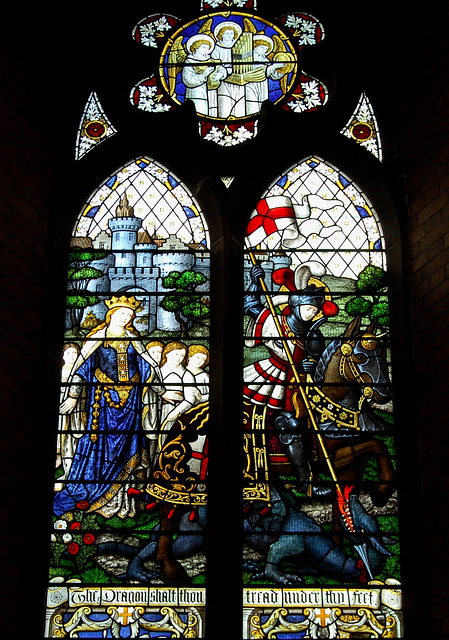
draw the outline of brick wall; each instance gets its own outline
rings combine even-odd
[[[447,41],[448,15],[443,3],[431,3],[423,15],[418,37],[410,18],[403,78],[401,78],[403,100],[402,104],[404,164],[408,209],[409,260],[414,336],[414,348],[421,460],[422,496],[422,520],[424,537],[416,546],[424,551],[427,599],[425,615],[431,621],[426,626],[430,637],[449,638],[449,589],[447,585],[447,576],[449,572],[449,546],[447,540],[447,507],[449,503],[449,483],[448,466],[449,440],[447,395],[448,391],[449,339],[448,305],[449,281],[449,53]]]
[[[24,617],[39,620],[42,597],[30,598],[29,593],[38,594],[41,551],[35,556],[36,545],[43,544],[43,535],[38,531],[39,503],[45,505],[47,501],[40,482],[42,475],[36,475],[44,423],[42,413],[45,384],[44,370],[46,319],[51,312],[51,304],[46,296],[49,280],[50,235],[53,184],[51,139],[45,126],[46,114],[43,110],[42,67],[9,20],[0,19],[3,54],[1,58],[0,129],[0,376],[0,484],[2,488],[0,514],[0,562],[2,578],[0,582],[0,638],[22,638]],[[33,627],[37,631],[41,626],[41,621]],[[30,603],[24,615],[24,603]]]

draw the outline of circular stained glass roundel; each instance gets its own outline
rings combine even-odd
[[[198,114],[216,120],[237,120],[252,117],[259,113],[263,102],[269,100],[274,103],[281,101],[294,84],[297,73],[297,54],[288,36],[275,25],[253,15],[237,12],[210,14],[180,27],[168,41],[162,52],[160,70],[162,86],[170,98],[179,104],[192,100]]]
[[[104,136],[106,132],[106,127],[104,123],[99,121],[89,121],[84,127],[84,131],[87,136],[92,139],[98,139]]]
[[[354,138],[359,141],[365,141],[370,139],[374,135],[374,131],[373,127],[366,123],[356,123],[351,127],[351,132]]]

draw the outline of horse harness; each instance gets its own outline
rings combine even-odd
[[[353,357],[358,341],[366,351],[373,351],[377,346],[377,337],[372,334],[366,333],[361,338],[345,341],[341,346],[341,356],[339,364],[339,375],[344,380],[351,383],[355,381],[361,385],[362,393],[359,399],[357,410],[351,409],[330,399],[313,381],[311,375],[307,374],[306,382],[311,382],[305,389],[306,394],[311,406],[318,414],[320,423],[332,422],[340,429],[347,429],[360,431],[359,418],[364,401],[373,397],[373,390],[365,381]],[[297,403],[294,403],[298,410]]]

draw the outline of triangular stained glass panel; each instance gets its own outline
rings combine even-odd
[[[221,179],[222,181],[226,187],[227,188],[229,188],[234,179],[234,177],[232,176],[221,176]]]
[[[382,161],[382,149],[379,129],[373,108],[365,93],[362,93],[356,109],[344,128],[339,132],[353,140],[368,150],[380,161]]]
[[[84,109],[83,115],[81,119],[77,137],[75,155],[76,160],[80,159],[96,146],[106,139],[118,132],[112,125],[106,115],[101,105],[95,92],[92,92],[89,97]]]

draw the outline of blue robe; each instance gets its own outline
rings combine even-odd
[[[54,496],[54,513],[59,516],[76,508],[77,501],[88,501],[90,511],[95,511],[111,500],[139,464],[146,461],[142,423],[142,385],[152,377],[153,370],[150,364],[139,355],[131,341],[127,341],[128,345],[125,355],[119,356],[115,348],[107,343],[100,343],[93,353],[76,369],[74,380],[87,385],[87,397],[86,408],[87,418],[85,434],[79,439],[77,448],[69,473],[66,487]],[[130,382],[128,395],[124,392],[121,407],[119,393],[126,385],[126,377]],[[121,382],[117,385],[107,383],[108,381]],[[119,366],[122,372],[119,377]]]

